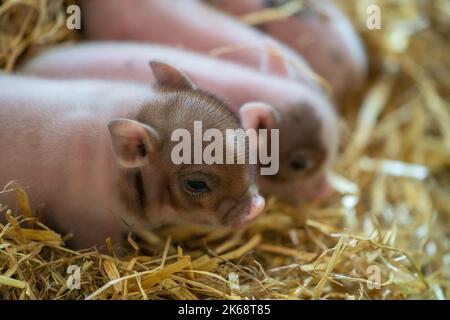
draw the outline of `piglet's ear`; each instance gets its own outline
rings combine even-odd
[[[194,90],[195,86],[186,74],[176,68],[164,63],[156,61],[151,61],[149,63],[156,81],[157,86],[164,89],[183,90]]]
[[[254,129],[256,130],[262,128],[270,129],[279,127],[280,118],[280,114],[276,109],[269,105],[265,103],[259,102],[250,102],[243,105],[240,110],[242,125],[244,129]]]
[[[124,168],[136,168],[145,165],[148,153],[158,149],[160,140],[159,134],[152,127],[130,119],[116,119],[109,122],[108,128],[114,154],[117,162]]]

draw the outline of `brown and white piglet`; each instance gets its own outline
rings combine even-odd
[[[256,128],[279,129],[279,172],[275,175],[260,176],[258,184],[265,195],[273,195],[290,202],[296,203],[327,195],[331,190],[327,181],[327,177],[330,166],[336,154],[338,142],[338,133],[337,116],[333,107],[326,98],[308,87],[292,81],[260,73],[233,63],[186,51],[156,45],[125,43],[103,43],[102,42],[55,48],[39,55],[20,68],[21,72],[45,77],[60,78],[93,78],[125,80],[147,83],[151,78],[144,68],[149,59],[162,60],[184,71],[196,84],[227,102],[235,113],[240,115],[246,128]],[[260,101],[262,104],[246,104],[254,101]]]
[[[91,81],[58,81],[11,75],[0,75],[0,186],[16,179],[26,190],[32,204],[44,221],[61,233],[72,231],[75,235],[72,244],[76,249],[103,244],[106,237],[111,237],[117,245],[130,227],[151,227],[166,223],[203,223],[215,225],[241,225],[255,218],[263,210],[264,202],[254,188],[252,169],[247,165],[186,164],[176,165],[171,160],[171,150],[176,142],[171,140],[171,132],[182,127],[192,133],[194,121],[202,121],[204,129],[215,128],[223,133],[225,129],[239,128],[239,121],[220,100],[195,88],[185,75],[166,64],[154,62],[151,65],[156,83],[155,89],[142,85],[123,82]],[[15,200],[12,194],[3,194],[0,199],[1,203],[14,207]]]

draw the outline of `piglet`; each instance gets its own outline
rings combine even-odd
[[[303,0],[301,9],[297,13],[290,16],[267,21],[257,25],[258,28],[289,46],[306,59],[313,69],[326,79],[333,89],[334,97],[338,100],[350,91],[362,84],[367,74],[367,59],[362,42],[347,17],[331,2],[327,0]],[[239,17],[266,9],[275,9],[287,4],[289,0],[210,0],[220,9]]]
[[[57,78],[98,78],[135,81],[146,84],[151,78],[143,69],[149,59],[161,60],[177,67],[186,73],[201,87],[226,101],[235,113],[240,115],[246,128],[255,128],[279,129],[279,169],[277,174],[260,176],[258,183],[263,194],[272,195],[294,204],[315,198],[328,196],[331,191],[327,177],[329,169],[336,154],[338,142],[338,129],[337,116],[331,103],[324,97],[306,86],[274,76],[266,75],[233,63],[182,50],[148,44],[116,43],[91,43],[77,45],[67,48],[61,47],[46,52],[36,57],[20,68],[21,72],[41,76]],[[255,104],[240,108],[245,104],[254,101],[259,101],[263,103],[257,106]]]
[[[61,233],[73,231],[75,235],[71,245],[77,249],[103,244],[106,237],[111,237],[117,245],[131,227],[153,227],[165,223],[202,223],[214,225],[243,225],[260,214],[264,206],[264,199],[255,191],[252,167],[244,164],[176,164],[172,161],[171,151],[176,143],[170,137],[174,129],[185,129],[192,134],[194,121],[202,121],[203,129],[214,128],[223,133],[227,129],[239,129],[239,121],[220,100],[196,88],[184,74],[167,64],[152,61],[151,66],[156,84],[155,88],[130,83],[99,81],[58,81],[13,75],[0,75],[0,186],[16,180],[25,187],[33,207],[38,208],[39,215],[44,221]],[[13,207],[15,202],[12,194],[2,194],[0,202]]]
[[[83,16],[83,31],[86,38],[90,40],[112,40],[148,42],[178,47],[206,54],[219,54],[221,58],[249,66],[262,72],[279,75],[300,81],[321,90],[320,86],[316,81],[313,73],[304,59],[287,46],[257,30],[245,25],[199,0],[131,0],[127,1],[117,0],[79,0]]]

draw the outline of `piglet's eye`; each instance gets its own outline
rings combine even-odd
[[[183,184],[186,190],[191,193],[205,193],[210,191],[210,190],[207,183],[206,182],[202,180],[187,179],[183,181]]]
[[[293,170],[297,171],[301,171],[310,169],[312,166],[312,161],[308,160],[310,159],[302,158],[297,158],[299,159],[295,159],[290,162],[290,166]]]
[[[267,7],[271,8],[280,6],[286,3],[288,1],[286,0],[264,0],[263,4],[264,4],[265,7]]]

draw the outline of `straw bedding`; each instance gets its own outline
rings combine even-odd
[[[26,193],[16,184],[7,185],[0,193],[13,192],[17,194],[17,208],[0,207],[0,215],[6,215],[7,223],[0,226],[0,299],[344,299],[450,299],[450,90],[450,53],[448,40],[450,32],[450,7],[448,1],[363,0],[359,1],[341,1],[340,5],[350,14],[365,43],[371,64],[370,79],[362,90],[348,98],[342,111],[342,138],[340,152],[333,171],[333,183],[338,193],[326,201],[306,204],[296,210],[270,198],[265,215],[241,231],[194,226],[168,227],[152,231],[138,230],[139,238],[129,235],[129,248],[127,252],[115,252],[110,241],[106,240],[107,254],[93,250],[73,251],[62,244],[70,235],[60,235],[33,219],[33,208],[29,208]],[[18,1],[0,1],[0,68],[8,72],[13,70],[18,60],[37,50],[65,41],[72,41],[81,37],[65,29],[65,13],[62,0]],[[367,30],[366,25],[366,7],[374,3],[381,7],[383,30]],[[80,266],[81,288],[67,289],[67,268],[71,265]]]

